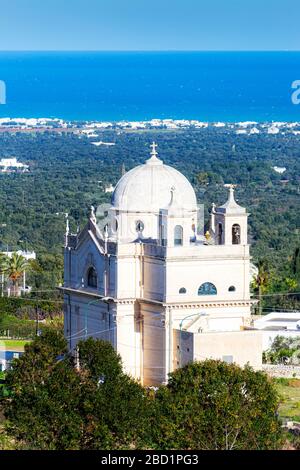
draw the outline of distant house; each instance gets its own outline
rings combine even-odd
[[[282,167],[274,166],[273,168],[275,172],[280,173],[278,174],[282,174],[286,171],[286,167]]]
[[[19,172],[28,172],[29,170],[29,166],[17,161],[17,158],[14,157],[10,158],[2,158],[0,161],[0,173]]]
[[[300,337],[300,312],[272,312],[264,316],[259,319],[254,321],[254,328],[262,331],[263,345],[263,350],[269,349],[272,343],[276,336],[282,336],[291,338],[296,337]]]
[[[106,146],[113,146],[116,144],[113,142],[106,142],[101,141],[97,142],[91,142],[92,145],[99,146],[103,145]]]
[[[24,350],[7,350],[5,346],[5,343],[0,343],[0,371],[2,372],[8,369],[10,369],[12,360],[20,357],[24,352]]]
[[[279,127],[277,127],[273,125],[274,126],[269,127],[267,131],[268,134],[278,134],[280,132],[278,128]]]
[[[21,256],[27,260],[36,259],[36,254],[33,250],[32,252],[28,251],[16,250],[18,251],[6,251],[2,253],[5,254],[5,255],[11,257],[13,253],[16,253]]]
[[[114,190],[115,189],[113,185],[111,184],[105,188],[105,193],[112,193]]]

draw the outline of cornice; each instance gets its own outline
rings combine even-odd
[[[164,306],[171,308],[175,310],[183,309],[206,308],[213,308],[236,307],[249,307],[257,303],[257,301],[249,299],[250,300],[239,300],[235,301],[231,300],[229,301],[213,301],[193,302],[179,303],[181,304],[175,303],[164,303]]]
[[[236,307],[249,307],[258,303],[258,299],[236,300],[221,300],[203,301],[179,302],[167,302],[143,298],[124,298],[118,299],[113,297],[109,297],[109,301],[119,305],[132,305],[136,302],[147,304],[158,305],[176,310],[184,309],[205,308],[213,308]],[[61,287],[58,289],[67,294],[71,294],[97,298],[100,300],[107,299],[107,296],[102,295],[95,292],[88,291],[84,290],[65,287]],[[106,302],[108,300],[103,300]]]

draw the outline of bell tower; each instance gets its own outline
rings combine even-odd
[[[248,245],[247,234],[247,221],[249,214],[245,211],[247,210],[236,203],[234,196],[235,185],[231,184],[226,184],[225,187],[229,189],[228,201],[223,205],[219,207],[213,205],[211,213],[211,226],[214,232],[215,244],[220,245]]]
[[[159,215],[159,244],[163,246],[175,247],[178,246],[189,246],[192,238],[195,235],[192,229],[192,227],[197,225],[197,209],[189,210],[182,208],[178,201],[175,187],[171,187],[170,192],[170,204],[165,208],[160,210]]]

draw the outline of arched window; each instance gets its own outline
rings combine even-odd
[[[118,229],[118,219],[115,217],[112,221],[111,225],[111,229],[113,233],[117,233]]]
[[[235,223],[232,227],[232,244],[240,244],[241,240],[240,242],[241,234],[240,225],[236,224]]]
[[[228,290],[230,292],[235,292],[236,290],[235,286],[230,286]]]
[[[218,226],[218,243],[220,246],[223,242],[223,227],[222,223],[219,223]]]
[[[137,220],[139,221],[136,221],[136,231],[140,233],[143,232],[144,228],[144,224],[141,220]]]
[[[179,294],[185,294],[186,292],[186,288],[183,287],[179,289]]]
[[[199,287],[198,291],[198,295],[215,295],[217,294],[217,290],[214,284],[213,284],[209,282],[205,282]]]
[[[178,225],[176,225],[174,229],[174,245],[177,246],[182,245],[183,243],[183,230],[182,226]]]
[[[97,273],[94,267],[90,267],[87,274],[87,283],[88,287],[97,288],[98,281],[97,277]]]

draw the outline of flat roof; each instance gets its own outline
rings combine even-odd
[[[265,321],[268,322],[277,322],[275,321],[284,322],[298,322],[296,321],[300,320],[300,315],[299,318],[272,318]]]

